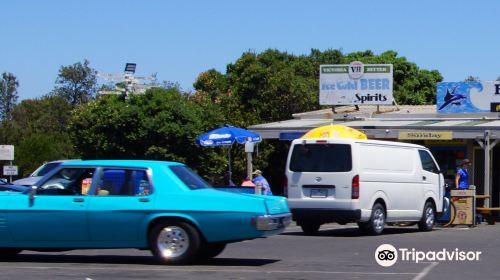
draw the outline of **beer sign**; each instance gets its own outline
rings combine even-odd
[[[355,61],[347,65],[320,65],[320,82],[319,86],[320,96],[320,105],[341,105],[386,104],[390,105],[393,101],[393,64],[364,64],[358,61]]]

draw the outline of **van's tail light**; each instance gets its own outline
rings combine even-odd
[[[284,177],[283,183],[284,181],[283,186],[283,196],[288,197],[288,179],[286,175]]]
[[[352,199],[359,199],[359,186],[360,188],[359,179],[359,175],[355,175],[352,180]]]

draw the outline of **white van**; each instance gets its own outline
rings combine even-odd
[[[362,232],[376,235],[382,233],[386,222],[416,222],[422,231],[432,231],[436,214],[443,212],[444,179],[429,149],[419,145],[404,143],[384,141],[349,139],[297,139],[292,142],[287,159],[285,191],[293,218],[306,234],[315,234],[323,223],[336,222],[343,224],[356,221]]]

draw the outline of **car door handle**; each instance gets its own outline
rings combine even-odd
[[[426,176],[422,176],[422,178],[425,182],[426,180]]]
[[[150,201],[149,198],[141,198],[140,197],[139,202],[149,202]]]
[[[75,198],[74,197],[73,202],[84,202],[84,199],[82,198]]]

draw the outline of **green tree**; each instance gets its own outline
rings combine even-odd
[[[478,78],[480,77],[469,75],[468,77],[464,79],[464,82],[473,82],[481,80]]]
[[[17,102],[18,97],[17,90],[19,83],[16,77],[12,73],[4,72],[2,75],[2,79],[0,79],[0,120],[6,120],[10,118],[13,109]]]
[[[355,52],[348,54],[342,59],[342,63],[347,64],[353,61],[360,61],[366,64],[393,64],[393,85],[394,97],[397,103],[401,105],[416,105],[435,104],[436,88],[436,83],[440,82],[444,79],[437,70],[429,70],[421,69],[414,63],[409,61],[404,57],[400,57],[397,52],[391,50],[384,52],[379,55],[375,55],[372,51],[367,50],[363,52]]]
[[[199,75],[194,85],[197,96],[205,96],[206,99],[221,105],[223,112],[228,122],[236,125],[245,126],[263,121],[271,121],[291,118],[293,113],[302,112],[319,108],[318,102],[315,102],[317,91],[317,83],[314,79],[316,71],[312,62],[305,57],[299,57],[274,50],[268,50],[260,54],[249,52],[244,53],[236,62],[228,65],[226,74],[222,74],[214,70],[210,70]]]
[[[199,102],[192,97],[179,91],[178,88],[155,88],[147,90],[144,94],[133,94],[126,100],[114,95],[104,96],[95,101],[78,107],[73,115],[69,126],[72,139],[77,151],[81,153],[83,158],[90,159],[96,158],[105,159],[116,158],[147,159],[178,161],[185,163],[207,177],[215,174],[219,176],[223,174],[225,157],[218,149],[206,149],[197,145],[194,141],[196,137],[222,123],[217,108],[209,103]]]
[[[79,62],[68,66],[61,66],[53,93],[54,95],[62,97],[69,103],[73,105],[77,105],[86,103],[94,99],[98,89],[97,82],[97,71],[94,69],[89,67],[89,61],[84,59],[83,63]]]
[[[194,84],[195,94],[198,99],[209,100],[220,105],[228,122],[245,126],[262,122],[280,121],[291,118],[293,113],[320,109],[318,91],[319,70],[320,64],[347,64],[356,60],[368,64],[394,64],[394,95],[398,104],[423,105],[422,104],[435,104],[436,83],[442,81],[442,77],[438,71],[419,69],[416,64],[408,61],[405,57],[401,57],[394,51],[387,51],[377,56],[371,51],[354,52],[345,55],[339,50],[329,50],[322,52],[313,48],[308,56],[297,56],[271,49],[258,54],[251,52],[244,53],[236,62],[228,64],[226,74],[220,73],[212,69],[200,74]]]
[[[14,145],[16,150],[15,163],[19,166],[20,174],[27,175],[43,162],[52,160],[74,158],[78,156],[74,151],[72,142],[67,131],[67,127],[71,114],[72,106],[65,101],[62,97],[54,96],[45,96],[38,99],[30,99],[24,100],[14,107],[10,120],[4,121],[0,127],[0,142]]]

